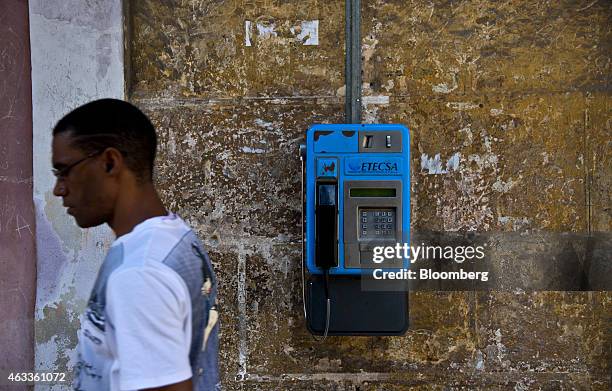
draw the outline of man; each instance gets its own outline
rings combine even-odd
[[[67,211],[82,229],[108,223],[116,237],[99,271],[86,310],[81,319],[74,387],[80,390],[132,390],[143,389],[178,390],[215,390],[219,388],[218,365],[218,330],[216,306],[216,279],[208,256],[195,234],[178,216],[167,212],[155,189],[152,179],[157,140],[154,129],[148,118],[136,107],[120,100],[102,99],[83,105],[62,118],[53,129],[52,160],[56,182],[53,193],[62,199]]]

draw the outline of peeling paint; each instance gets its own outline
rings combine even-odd
[[[461,159],[461,155],[458,151],[450,157],[444,166],[439,153],[432,158],[431,158],[426,154],[421,154],[421,170],[426,171],[429,175],[442,174],[446,174],[452,171],[458,171]]]
[[[498,178],[496,182],[494,182],[492,186],[493,190],[494,190],[501,193],[506,193],[512,189],[518,182],[519,181],[513,181],[512,178],[511,178],[506,181],[502,181],[502,180]]]
[[[443,83],[433,86],[432,89],[433,92],[445,94],[449,94],[454,91],[458,88],[458,85],[456,77],[456,73],[452,73],[452,77],[453,81],[451,86],[445,83]],[[454,107],[453,104],[451,104],[451,107]],[[457,105],[462,105],[458,103],[457,103]]]
[[[244,147],[241,148],[241,151],[247,153],[251,153],[258,154],[265,153],[265,150],[258,148],[253,148],[244,146]]]
[[[362,99],[362,103],[364,106],[371,105],[388,105],[389,103],[389,96],[382,95],[379,95],[375,96],[363,96]]]
[[[475,369],[481,371],[485,369],[484,361],[483,356],[483,352],[482,354],[481,350],[477,350],[476,353],[476,358]]]
[[[256,118],[255,120],[255,124],[258,126],[268,130],[273,130],[273,124],[274,123],[265,121],[259,118]]]
[[[365,106],[364,104],[362,111],[362,123],[369,124],[376,124],[381,122],[379,118],[379,108],[378,106],[370,105]]]
[[[526,217],[501,216],[500,216],[498,216],[498,221],[502,227],[509,227],[509,229],[513,231],[517,231],[522,230],[529,227],[531,223],[530,219]]]
[[[460,111],[476,109],[480,107],[478,104],[476,104],[468,102],[450,102],[446,104],[449,108]]]

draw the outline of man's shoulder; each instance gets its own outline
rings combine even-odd
[[[119,244],[122,248],[122,261],[113,274],[123,274],[128,271],[137,278],[141,278],[140,274],[153,274],[160,278],[169,278],[173,280],[177,277],[185,284],[190,292],[199,292],[203,282],[207,277],[214,281],[214,275],[209,264],[209,259],[199,239],[195,233],[183,220],[176,216],[175,218],[157,219],[139,227],[122,239]],[[129,278],[124,278],[125,282],[129,284]]]
[[[187,238],[195,236],[192,229],[178,216],[172,215],[173,216],[156,218],[146,222],[146,225],[139,227],[125,237],[120,243],[123,247],[123,253],[125,264],[133,266],[153,261],[162,262],[167,258],[169,254]]]

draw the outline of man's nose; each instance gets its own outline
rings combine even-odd
[[[53,189],[53,194],[58,197],[65,196],[66,194],[66,186],[64,182],[60,179],[56,179],[55,185]]]

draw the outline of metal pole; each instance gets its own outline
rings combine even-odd
[[[362,80],[361,69],[361,48],[360,25],[361,14],[360,9],[361,0],[353,0],[352,12],[353,16],[351,21],[352,29],[352,77],[352,98],[353,107],[351,119],[353,123],[361,123],[361,84]]]
[[[351,107],[352,95],[351,83],[352,79],[352,72],[351,61],[352,63],[351,26],[352,13],[351,10],[352,0],[345,0],[345,123],[351,123],[352,113]]]
[[[346,88],[345,101],[345,121],[348,123],[361,123],[361,69],[360,26],[360,0],[345,0],[345,7],[345,84]]]

